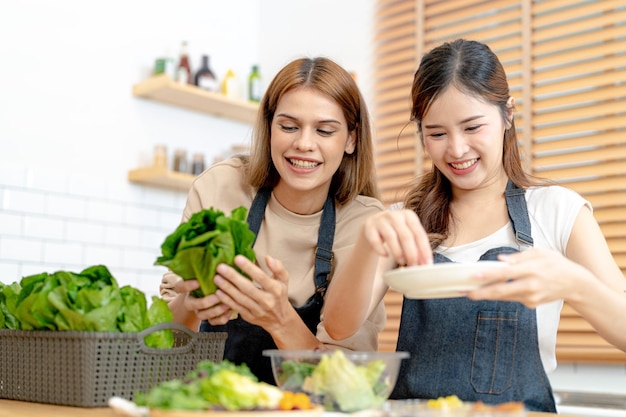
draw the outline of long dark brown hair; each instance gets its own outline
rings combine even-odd
[[[335,101],[342,109],[350,132],[354,132],[356,144],[353,154],[344,153],[342,161],[331,182],[330,192],[334,194],[339,204],[344,204],[359,195],[378,197],[375,181],[375,171],[371,128],[367,106],[352,76],[338,64],[325,57],[296,59],[282,68],[270,83],[261,101],[253,136],[250,156],[247,165],[246,180],[252,187],[274,187],[281,178],[272,161],[270,145],[271,137],[271,125],[278,103],[284,94],[294,89],[304,87],[316,90]]]
[[[498,107],[507,128],[504,133],[502,165],[509,179],[519,187],[526,188],[537,183],[523,168],[514,121],[507,116],[512,110],[507,105],[510,95],[506,74],[502,65],[498,58],[487,45],[476,41],[458,39],[441,45],[424,55],[414,76],[411,92],[412,103],[411,120],[416,122],[420,141],[424,144],[421,122],[424,116],[435,99],[450,86],[455,86],[458,90]],[[451,183],[433,163],[432,170],[420,177],[407,193],[404,202],[405,208],[414,210],[418,215],[426,231],[431,237],[431,245],[435,248],[448,237],[450,220],[450,204],[452,197]]]

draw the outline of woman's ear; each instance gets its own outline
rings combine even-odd
[[[514,109],[515,101],[514,97],[510,96],[507,101],[506,107],[507,111],[507,118],[506,129],[507,129],[511,128],[514,115]]]
[[[345,147],[345,153],[349,154],[353,154],[355,150],[356,146],[356,131],[352,131],[350,132],[349,132]]]

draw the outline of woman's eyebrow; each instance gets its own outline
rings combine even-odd
[[[333,119],[323,119],[321,120],[317,120],[316,123],[325,124],[339,124],[340,126],[341,122],[339,120]],[[276,117],[284,117],[295,121],[299,120],[301,120],[296,117],[285,113],[279,113],[274,116]]]
[[[470,122],[480,118],[484,117],[484,115],[475,115],[461,121],[460,122],[459,124],[462,124]],[[425,128],[433,129],[437,128],[441,128],[444,126],[437,124],[431,124],[427,125],[424,125]]]

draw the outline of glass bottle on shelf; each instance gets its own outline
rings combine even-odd
[[[173,81],[176,77],[176,69],[177,65],[168,48],[168,49],[165,50],[164,57],[164,73],[170,77]],[[191,74],[191,70],[190,68],[190,72]]]
[[[253,65],[251,72],[248,79],[248,100],[255,102],[259,102],[261,99],[262,93],[261,80],[261,76],[259,72],[259,68],[258,65]]]
[[[174,155],[173,167],[173,171],[177,172],[181,172],[185,173],[188,172],[187,163],[187,155],[186,150],[182,149],[176,149]]]
[[[202,173],[203,172],[205,167],[204,154],[199,152],[194,154],[192,158],[192,162],[191,173],[196,176]]]
[[[193,84],[191,68],[189,60],[188,52],[187,48],[188,48],[187,42],[183,40],[181,47],[181,51],[178,65],[176,71],[176,82],[183,84]]]
[[[227,97],[236,99],[239,98],[239,94],[238,81],[236,75],[232,69],[228,69],[227,73],[222,81],[222,87],[221,89],[223,94]]]
[[[217,79],[215,75],[211,69],[209,63],[209,55],[202,55],[202,62],[201,66],[198,70],[195,75],[195,85],[201,88],[209,91],[218,92],[219,90],[219,84]]]
[[[167,147],[163,144],[158,144],[154,146],[153,165],[154,167],[167,169]]]

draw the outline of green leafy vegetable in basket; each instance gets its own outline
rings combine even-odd
[[[167,267],[173,272],[184,279],[197,279],[200,285],[199,289],[193,292],[195,296],[200,297],[215,293],[217,288],[213,281],[218,263],[223,263],[234,266],[234,257],[239,254],[243,255],[252,261],[255,261],[255,254],[252,248],[256,235],[249,228],[246,220],[247,210],[244,206],[234,209],[229,217],[222,212],[213,208],[202,210],[193,214],[188,221],[181,223],[174,232],[167,237],[161,246],[162,256],[158,257],[155,264]]]
[[[139,405],[166,410],[249,410],[276,409],[283,395],[280,389],[264,382],[259,382],[245,364],[235,365],[229,361],[225,360],[219,363],[204,361],[200,362],[194,370],[190,372],[182,379],[176,379],[164,382],[154,387],[147,393],[138,392],[134,393],[134,402]]]
[[[15,310],[21,287],[19,283],[15,282],[9,285],[6,285],[0,282],[0,329],[5,328],[15,330],[20,328],[19,321],[15,316]]]
[[[157,297],[153,297],[149,309],[144,292],[129,286],[120,287],[105,265],[97,265],[87,268],[79,273],[60,271],[51,274],[43,273],[25,277],[18,283],[0,286],[0,327],[16,330],[43,330],[117,332],[139,332],[158,323],[173,321],[173,316],[165,301]],[[163,330],[149,334],[145,340],[146,345],[153,347],[168,348],[173,346],[174,338],[171,330]]]

